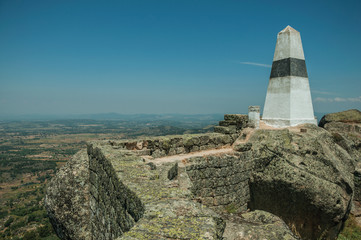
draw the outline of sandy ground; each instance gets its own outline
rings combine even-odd
[[[268,125],[261,120],[260,123],[260,127],[259,129],[277,130],[285,129],[289,129],[291,131],[296,132],[300,132],[304,127],[304,125],[303,124],[291,127],[286,127],[276,128]]]
[[[156,164],[159,164],[167,162],[181,161],[181,160],[193,157],[203,156],[220,154],[229,153],[233,152],[233,148],[230,146],[227,147],[218,149],[213,149],[195,152],[190,153],[186,154],[182,154],[169,156],[159,158],[151,159],[153,160],[148,159],[152,162]]]

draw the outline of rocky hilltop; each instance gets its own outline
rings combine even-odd
[[[361,175],[359,169],[360,157],[361,113],[355,109],[348,112],[327,115],[320,121],[320,127],[306,124],[301,126],[282,129],[253,128],[248,125],[246,115],[225,115],[225,119],[216,129],[216,133],[173,136],[167,136],[156,138],[89,142],[86,150],[81,150],[61,169],[48,185],[45,203],[52,223],[60,239],[265,239],[335,239],[352,209],[353,199],[360,200]],[[348,118],[350,112],[353,118]]]

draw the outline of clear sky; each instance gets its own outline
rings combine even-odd
[[[263,105],[266,93],[276,41],[277,33],[289,25],[301,32],[315,112],[332,112],[361,107],[361,1],[305,1],[177,0],[119,0],[115,1],[45,0],[0,0],[0,115],[33,114],[74,114],[115,112],[122,113],[246,113],[249,105]]]

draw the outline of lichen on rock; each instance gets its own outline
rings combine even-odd
[[[358,169],[357,146],[358,134],[354,140],[351,136],[357,133],[357,124],[343,121],[336,122],[325,120],[329,121],[323,125],[325,129],[312,125],[305,125],[301,128],[293,128],[278,130],[261,129],[253,130],[245,129],[237,135],[215,133],[128,140],[100,141],[89,142],[87,149],[79,152],[61,169],[48,185],[46,203],[51,221],[59,237],[66,239],[225,239],[335,239],[350,211],[352,200],[360,185],[361,179]],[[230,124],[245,117],[241,115],[226,115],[224,125]],[[336,124],[348,124],[341,128]]]
[[[261,239],[274,240],[296,240],[300,238],[293,233],[283,221],[278,217],[268,212],[263,211],[259,210],[255,210],[250,212],[244,213],[238,216],[228,216],[227,226],[223,236],[223,240],[257,240]]]
[[[89,165],[88,156],[86,150],[84,149],[75,154],[72,159],[67,162],[65,166],[58,171],[56,175],[50,182],[47,187],[45,201],[45,205],[51,222],[58,236],[62,239],[71,239],[88,240],[92,239],[91,230],[91,226],[89,220],[90,216],[89,191]]]
[[[335,239],[350,210],[354,186],[352,173],[353,169],[352,160],[348,153],[334,142],[331,134],[321,128],[309,125],[306,133],[300,133],[292,132],[287,129],[281,131],[267,130],[256,131],[250,140],[252,144],[252,154],[257,166],[250,179],[250,186],[251,196],[250,205],[251,209],[259,209],[267,211],[279,216],[304,239],[316,239],[320,238]]]
[[[334,113],[325,115],[320,121],[319,126],[322,127],[332,134],[333,140],[341,147],[347,151],[350,155],[354,163],[355,167],[354,175],[355,189],[354,199],[361,202],[361,111],[354,109],[336,113]]]

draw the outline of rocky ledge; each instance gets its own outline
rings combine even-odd
[[[153,139],[89,142],[86,150],[79,151],[58,173],[47,187],[46,204],[51,221],[59,237],[63,239],[272,239],[335,239],[349,215],[354,194],[361,191],[357,176],[358,152],[357,145],[343,145],[335,135],[335,131],[327,131],[327,125],[333,122],[328,119],[323,128],[310,125],[279,130],[242,128],[237,134],[231,133],[225,134],[219,133],[178,136],[169,136]],[[357,127],[352,127],[346,135],[341,135],[344,140],[353,142],[353,132]],[[359,123],[343,121],[343,124],[357,125]]]

